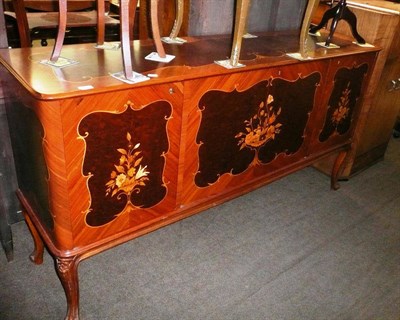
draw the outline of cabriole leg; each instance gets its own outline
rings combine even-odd
[[[341,169],[348,152],[348,150],[342,150],[344,151],[340,151],[335,161],[332,169],[331,178],[331,189],[336,190],[337,190],[340,188],[340,184],[338,182],[339,172],[340,174]]]
[[[42,240],[37,230],[29,216],[24,210],[23,214],[29,230],[31,234],[34,241],[34,250],[29,257],[31,261],[38,265],[43,263],[44,245]]]
[[[56,261],[56,270],[64,289],[67,301],[67,311],[66,320],[75,320],[79,319],[79,294],[78,271],[78,266],[79,260],[76,256],[69,258],[63,258],[57,257],[55,261]]]

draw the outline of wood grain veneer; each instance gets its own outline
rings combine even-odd
[[[343,159],[351,145],[355,126],[362,113],[360,104],[379,48],[361,48],[345,38],[334,38],[342,47],[330,50],[316,46],[309,54],[311,59],[302,61],[291,58],[285,53],[299,51],[298,32],[259,34],[258,39],[244,40],[240,63],[247,65],[242,68],[226,69],[214,64],[214,60],[222,60],[230,55],[230,37],[189,37],[186,45],[166,45],[166,51],[177,56],[170,64],[162,64],[142,59],[154,48],[152,42],[137,41],[132,44],[134,70],[145,74],[152,73],[158,76],[137,84],[125,84],[109,75],[122,69],[119,51],[99,51],[89,44],[64,46],[62,56],[77,60],[79,64],[60,69],[39,63],[49,54],[49,48],[0,49],[1,75],[6,94],[7,108],[19,172],[19,189],[17,193],[33,232],[36,250],[31,259],[40,264],[43,251],[42,240],[55,258],[57,272],[65,289],[68,306],[67,319],[79,318],[78,264],[82,260],[124,242],[233,198],[302,168],[336,151],[341,152],[332,171],[332,188],[337,188],[337,179]],[[312,41],[323,40],[324,35]]]

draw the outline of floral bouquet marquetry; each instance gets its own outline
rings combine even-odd
[[[333,113],[331,120],[337,131],[337,129],[338,125],[345,119],[348,117],[350,109],[349,106],[350,101],[349,96],[351,92],[349,88],[350,82],[346,85],[348,86],[343,90],[342,95],[340,98],[338,106]]]
[[[272,104],[274,101],[273,95],[269,94],[266,103],[263,100],[260,104],[257,112],[251,119],[244,122],[246,126],[245,132],[241,132],[236,135],[235,138],[239,139],[238,144],[241,150],[246,147],[258,150],[262,146],[266,144],[269,140],[274,140],[276,135],[279,134],[282,124],[276,121],[281,112],[281,107],[275,112]],[[257,157],[255,159],[255,163],[259,163]]]
[[[129,196],[134,192],[140,193],[140,187],[146,186],[146,181],[150,180],[147,175],[151,172],[146,171],[147,166],[143,166],[142,163],[143,158],[139,149],[140,143],[133,145],[130,133],[129,132],[125,135],[128,142],[127,149],[120,148],[116,150],[121,154],[118,165],[114,165],[115,169],[111,172],[110,179],[106,184],[106,196],[112,195],[111,197],[115,196],[119,199],[122,195],[126,195],[127,199],[127,206],[132,204]]]

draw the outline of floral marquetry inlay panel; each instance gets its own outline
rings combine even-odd
[[[348,132],[351,126],[353,113],[355,109],[357,101],[360,96],[364,78],[367,74],[368,68],[368,64],[364,64],[353,68],[342,68],[337,71],[334,81],[334,87],[328,103],[328,107],[324,127],[318,139],[322,142],[328,140],[331,136],[342,135]]]
[[[158,101],[138,110],[128,101],[125,112],[119,114],[103,112],[92,113],[84,118],[79,125],[79,136],[86,141],[86,150],[83,168],[83,174],[88,177],[88,185],[91,201],[86,217],[86,223],[90,226],[101,226],[111,221],[121,214],[133,214],[140,208],[149,208],[157,204],[165,197],[167,189],[163,180],[163,175],[165,163],[165,155],[168,151],[169,145],[166,127],[172,111],[171,105],[165,101]]]
[[[293,81],[277,78],[263,81],[242,92],[235,90],[231,92],[226,92],[215,90],[205,93],[198,104],[201,111],[201,122],[196,141],[199,145],[199,167],[195,179],[196,185],[202,187],[215,183],[221,175],[226,173],[237,174],[241,173],[251,166],[267,164],[282,153],[289,155],[298,151],[304,140],[305,130],[310,113],[313,108],[315,92],[320,80],[320,74],[316,72],[308,76]]]

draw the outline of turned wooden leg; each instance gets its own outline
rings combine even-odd
[[[34,250],[29,257],[31,261],[38,265],[43,263],[44,245],[42,240],[37,230],[29,216],[24,210],[23,214],[31,234],[34,241]]]
[[[339,153],[334,163],[331,174],[331,189],[336,190],[337,190],[340,188],[340,184],[338,182],[338,177],[345,159],[348,152],[348,150],[344,150],[340,152]]]
[[[78,266],[79,260],[76,256],[69,258],[64,258],[56,257],[56,270],[64,289],[67,301],[67,311],[66,320],[74,320],[79,319],[79,294],[78,271]]]

